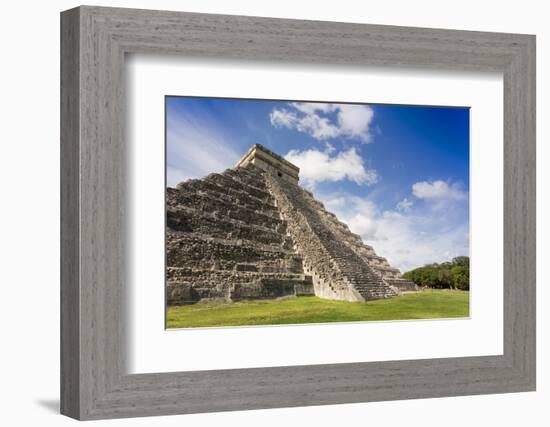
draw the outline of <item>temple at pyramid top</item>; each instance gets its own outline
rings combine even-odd
[[[295,184],[297,184],[299,180],[299,168],[282,157],[260,144],[254,144],[246,153],[237,164],[236,166],[245,166],[248,164],[253,164],[258,167],[279,177],[289,181]]]

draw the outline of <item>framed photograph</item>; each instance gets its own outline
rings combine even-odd
[[[528,35],[444,30],[82,6],[61,14],[61,233],[61,412],[81,420],[360,402],[535,390],[535,36]]]
[[[469,317],[469,108],[288,101],[278,100],[167,96],[165,100],[166,130],[166,232],[167,328],[242,326],[336,322]],[[452,178],[425,180],[442,173]],[[380,247],[383,256],[365,241]],[[387,258],[399,264],[392,267]]]

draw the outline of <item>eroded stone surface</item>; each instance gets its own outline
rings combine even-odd
[[[359,236],[353,233],[308,192],[297,184],[298,168],[260,145],[254,145],[235,168],[197,180],[189,180],[167,190],[167,230],[166,234],[167,286],[167,300],[170,305],[208,301],[236,301],[246,299],[273,298],[313,294],[326,298],[353,301],[361,301],[392,297],[403,291],[416,291],[414,283],[404,280],[398,270],[391,267],[385,258],[377,256],[372,247],[364,244]]]

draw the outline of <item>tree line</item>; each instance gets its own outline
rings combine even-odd
[[[450,262],[428,264],[404,273],[405,278],[412,281],[419,286],[440,289],[450,289],[469,290],[469,257],[465,256],[453,258]]]

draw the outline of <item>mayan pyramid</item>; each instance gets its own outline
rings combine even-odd
[[[414,283],[403,279],[399,270],[390,266],[386,259],[377,255],[372,247],[364,244],[360,236],[353,233],[306,190],[299,186],[299,168],[257,143],[250,148],[234,169],[179,183],[175,188],[167,188],[166,266],[167,300],[169,305],[209,301],[233,301],[291,296],[312,295],[335,300],[362,301],[393,297],[404,291],[416,291]]]

